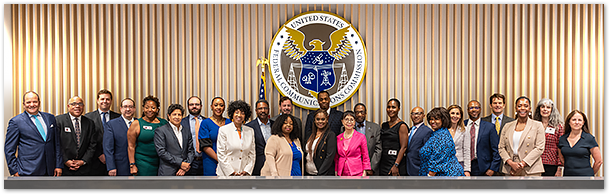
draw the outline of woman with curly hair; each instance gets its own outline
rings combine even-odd
[[[300,127],[294,123],[295,120],[293,116],[289,114],[281,114],[274,123],[271,130],[271,136],[268,140],[265,149],[265,156],[266,158],[265,163],[261,171],[261,176],[301,176],[302,174],[301,167],[303,155],[298,135],[300,132]]]
[[[143,108],[142,117],[134,121],[130,126],[127,133],[128,139],[128,154],[130,165],[130,170],[131,174],[141,176],[157,176],[158,172],[159,160],[154,142],[155,129],[168,123],[167,120],[157,117],[159,112],[160,103],[158,98],[150,95],[143,99]]]
[[[559,152],[558,147],[559,139],[564,133],[563,126],[563,122],[562,118],[553,101],[547,98],[543,98],[538,102],[533,115],[534,120],[542,122],[543,126],[545,130],[545,148],[541,156],[545,172],[541,176],[555,176],[558,168],[558,166],[562,166],[562,163],[559,158]]]
[[[430,126],[433,131],[430,138],[420,150],[421,163],[419,173],[420,176],[464,176],[464,171],[462,166],[460,165],[456,156],[455,145],[448,129],[451,123],[448,111],[442,107],[436,107],[427,114],[427,119]]]
[[[217,150],[218,166],[216,170],[217,176],[251,176],[256,155],[255,151],[254,130],[250,127],[246,126],[245,123],[250,117],[252,113],[250,109],[250,105],[241,100],[236,100],[238,101],[231,102],[228,107],[228,116],[233,122],[219,128],[217,143]]]

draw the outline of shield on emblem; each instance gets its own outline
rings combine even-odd
[[[321,91],[326,90],[333,87],[335,83],[335,75],[333,65],[335,58],[326,51],[308,51],[304,56],[300,58],[302,65],[302,69],[299,80],[301,86],[306,89],[317,93]]]

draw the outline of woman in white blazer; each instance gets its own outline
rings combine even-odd
[[[470,129],[466,129],[464,125],[463,118],[463,112],[462,108],[458,105],[452,105],[447,108],[449,112],[451,120],[451,124],[449,130],[455,144],[456,156],[459,162],[463,168],[465,176],[470,176],[471,168],[471,134]]]
[[[506,124],[501,132],[498,150],[504,164],[502,170],[506,175],[517,176],[540,176],[544,171],[544,169],[541,156],[545,148],[545,131],[542,123],[534,120],[530,118],[531,106],[531,102],[527,97],[523,96],[517,99],[515,104],[516,110],[516,121],[513,121]]]
[[[256,154],[255,151],[254,130],[251,128],[245,125],[245,121],[249,119],[252,113],[250,109],[250,105],[243,101],[237,100],[238,101],[231,102],[228,107],[228,115],[232,122],[219,128],[217,144],[218,167],[217,167],[216,172],[217,176],[249,176],[252,172]]]

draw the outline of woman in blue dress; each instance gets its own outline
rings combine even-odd
[[[215,97],[212,102],[210,107],[213,113],[213,116],[202,121],[199,130],[198,138],[199,143],[199,147],[202,152],[203,176],[217,176],[216,171],[217,166],[218,162],[217,153],[217,142],[218,132],[220,127],[225,125],[231,123],[231,120],[222,116],[225,110],[225,101],[220,97]]]
[[[421,161],[419,173],[420,176],[464,176],[464,168],[460,165],[456,156],[455,146],[451,135],[448,129],[450,126],[450,118],[449,113],[444,107],[436,107],[427,114],[427,119],[430,126],[434,132],[422,148],[421,148],[419,153]]]
[[[599,170],[603,162],[600,150],[594,136],[589,133],[588,122],[587,118],[584,113],[577,110],[574,110],[566,117],[565,134],[559,138],[558,148],[560,148],[559,157],[564,165],[564,176],[594,176]],[[590,155],[592,155],[594,162],[593,167],[590,166]]]

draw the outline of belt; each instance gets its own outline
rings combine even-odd
[[[198,161],[202,161],[202,157],[195,157],[194,160]]]

